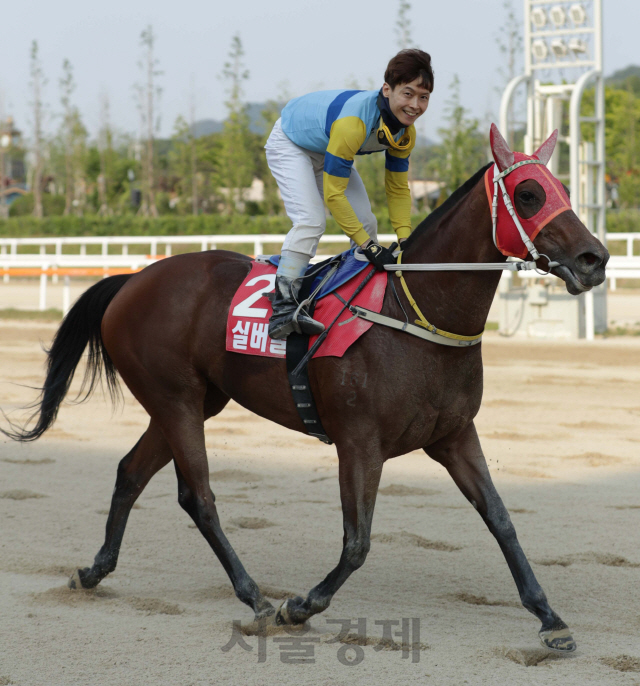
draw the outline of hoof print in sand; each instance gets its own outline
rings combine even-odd
[[[262,529],[274,526],[276,526],[276,524],[266,519],[254,517],[239,517],[231,520],[233,524],[242,529]]]
[[[184,611],[181,607],[175,604],[166,602],[156,598],[143,598],[134,596],[127,599],[127,602],[136,610],[145,613],[147,616],[160,614],[171,615],[178,615],[183,613]]]
[[[599,659],[601,663],[618,671],[623,672],[640,672],[640,658],[635,657],[623,654],[615,657],[608,657]]]
[[[219,482],[253,482],[260,481],[263,479],[262,475],[255,473],[237,469],[225,469],[210,473],[210,481],[214,483]]]
[[[15,489],[17,490],[12,490],[0,492],[0,498],[14,500],[18,500],[35,499],[44,498],[48,496],[41,494],[25,489]]]
[[[575,563],[595,563],[611,567],[640,568],[640,563],[632,562],[623,557],[608,553],[603,553],[590,552],[586,553],[570,555],[558,558],[545,559],[534,562],[539,565],[546,566],[558,566],[567,567]]]
[[[526,667],[530,667],[548,663],[549,661],[567,659],[567,655],[562,655],[543,648],[504,648],[499,651],[503,657],[511,661]]]
[[[464,593],[453,594],[453,598],[471,605],[475,605],[503,607],[515,607],[517,608],[522,607],[520,603],[513,601],[505,601],[497,600],[493,601],[489,600],[484,596],[476,596],[472,594]]]
[[[461,550],[461,547],[449,544],[445,542],[437,541],[431,541],[413,533],[403,531],[396,533],[385,533],[375,534],[370,537],[372,541],[384,543],[398,543],[406,545],[410,545],[426,549],[439,551],[450,552]]]
[[[379,489],[378,493],[382,495],[397,496],[426,496],[439,494],[440,491],[415,487],[406,486],[401,484],[389,484],[391,485]]]

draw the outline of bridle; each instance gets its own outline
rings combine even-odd
[[[515,225],[523,242],[533,259],[532,261],[489,263],[424,263],[403,265],[402,271],[485,271],[490,270],[523,271],[534,270],[544,276],[548,275],[554,267],[560,266],[560,262],[552,261],[546,254],[540,254],[523,228],[504,183],[504,178],[512,172],[521,167],[530,164],[535,164],[545,166],[543,162],[535,159],[528,159],[516,163],[499,173],[496,165],[494,165],[494,175],[493,179],[494,189],[493,199],[491,207],[492,221],[492,236],[494,244],[497,248],[498,194],[500,188],[505,206]],[[540,270],[537,264],[537,260],[545,256],[548,261],[547,272]],[[385,265],[385,269],[389,271],[397,271],[397,265]]]

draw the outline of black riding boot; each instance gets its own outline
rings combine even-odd
[[[294,322],[294,316],[298,306],[296,299],[299,287],[294,280],[277,274],[275,285],[275,292],[272,298],[273,313],[269,321],[268,335],[273,339],[284,339],[292,332],[314,335],[322,333],[325,328],[323,324],[311,318],[304,309],[300,310]]]

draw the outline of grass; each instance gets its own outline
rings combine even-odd
[[[618,336],[640,336],[640,326],[636,327],[624,327],[619,326],[612,328],[608,328],[602,335],[603,338],[606,338]]]
[[[58,309],[52,308],[43,311],[35,310],[22,310],[14,308],[6,308],[4,309],[0,309],[0,319],[23,320],[32,320],[52,322],[59,321],[62,319],[62,311]]]

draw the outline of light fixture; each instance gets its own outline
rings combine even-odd
[[[553,53],[556,58],[562,58],[568,56],[568,46],[562,39],[556,39],[551,42],[551,48]]]
[[[573,52],[577,54],[583,54],[587,52],[587,45],[584,40],[578,39],[572,39],[569,43],[569,49]]]
[[[567,19],[565,10],[561,6],[557,5],[550,9],[550,16],[552,21],[556,28],[559,28],[565,25]]]
[[[583,6],[576,3],[569,8],[569,12],[571,19],[576,26],[580,26],[584,24],[587,19],[587,15],[585,10]]]
[[[538,39],[532,42],[532,52],[535,59],[539,61],[544,61],[548,56],[549,52],[548,47],[545,41],[540,39]]]
[[[545,12],[543,8],[538,7],[531,10],[531,18],[534,24],[537,29],[542,29],[547,23],[547,17]]]

